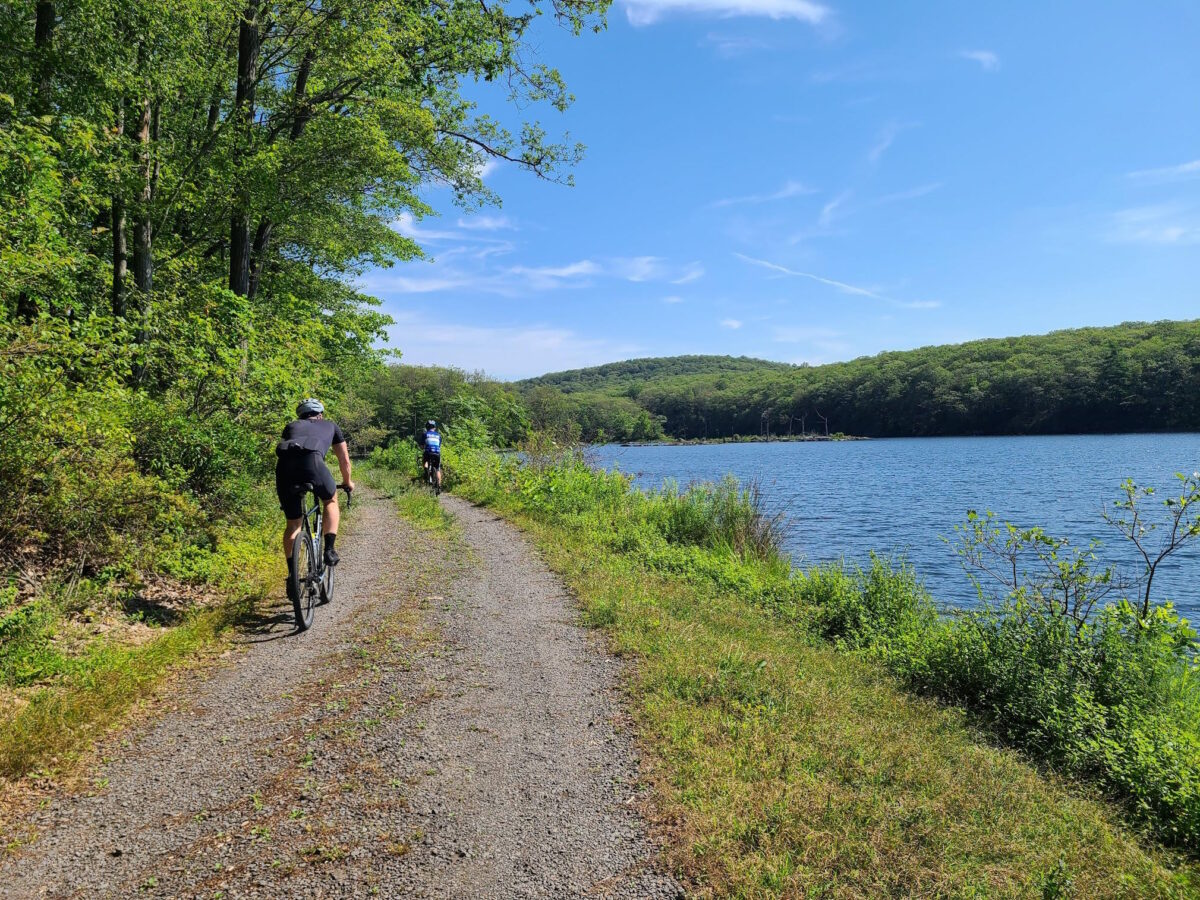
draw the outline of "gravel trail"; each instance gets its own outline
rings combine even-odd
[[[579,625],[569,596],[515,530],[488,513],[453,498],[442,498],[462,526],[462,544],[425,535],[399,519],[389,499],[358,491],[353,523],[343,538],[337,598],[319,610],[312,630],[294,635],[289,606],[284,598],[237,637],[237,644],[206,680],[185,675],[167,713],[101,746],[92,795],[56,798],[29,821],[38,839],[0,860],[0,898],[49,897],[655,897],[682,896],[678,884],[655,868],[656,853],[632,807],[638,766],[630,738],[613,724],[619,715],[618,666]]]

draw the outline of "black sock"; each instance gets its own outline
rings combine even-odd
[[[289,577],[293,576],[295,573],[294,569],[295,565],[293,557],[289,554],[286,558],[287,567],[288,569]]]
[[[336,533],[327,533],[325,536],[325,550],[330,551],[334,549],[334,546],[336,537]]]

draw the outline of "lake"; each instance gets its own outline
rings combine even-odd
[[[717,480],[730,472],[744,482],[758,479],[769,509],[787,517],[786,548],[799,566],[839,559],[863,563],[871,550],[890,555],[904,554],[937,600],[947,606],[968,606],[977,602],[975,591],[947,542],[970,509],[993,511],[999,518],[1024,527],[1040,526],[1081,546],[1094,537],[1104,541],[1099,556],[1137,572],[1132,546],[1101,519],[1101,510],[1111,504],[1125,478],[1156,487],[1160,499],[1179,486],[1173,473],[1200,471],[1200,434],[1170,434],[888,439],[846,442],[789,442],[672,446],[605,446],[592,449],[594,464],[632,474],[639,488],[658,488],[669,478],[681,483]],[[1195,623],[1200,617],[1200,546],[1199,542],[1165,561],[1154,578],[1154,597],[1171,600]],[[1145,508],[1159,522],[1165,512],[1157,498]]]

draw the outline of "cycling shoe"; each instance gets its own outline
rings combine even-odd
[[[341,559],[335,550],[328,548],[324,552],[324,561],[326,566],[336,566]]]

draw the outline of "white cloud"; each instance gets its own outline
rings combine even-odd
[[[884,126],[868,153],[868,159],[873,165],[878,162],[902,132],[914,126],[910,124],[891,122]]]
[[[441,240],[461,240],[463,236],[456,232],[444,230],[428,229],[418,225],[414,216],[408,212],[402,212],[391,224],[391,228],[400,234],[415,241],[435,242]]]
[[[1200,177],[1200,158],[1186,163],[1160,168],[1130,172],[1127,177],[1144,181],[1169,181],[1194,178]]]
[[[729,59],[747,54],[754,51],[767,49],[770,45],[766,41],[748,36],[716,33],[710,32],[701,43],[704,46],[712,47],[718,56]]]
[[[738,319],[727,318],[720,321],[719,325],[723,328],[733,330],[740,329],[744,323]]]
[[[841,193],[823,206],[818,220],[818,224],[821,229],[828,229],[834,220],[835,214],[839,208],[843,206],[848,199],[852,196],[852,191],[847,190]]]
[[[900,308],[919,309],[935,308],[940,305],[937,301],[897,301],[880,293],[876,290],[825,277],[811,273],[794,270],[772,262],[752,257],[739,253],[734,253],[736,257],[747,263],[788,276],[808,279],[834,288],[840,292],[851,295],[862,296],[881,301]]]
[[[877,206],[917,199],[939,190],[943,185],[942,181],[925,184],[906,190],[880,196],[871,202],[871,206]]]
[[[447,248],[431,260],[402,264],[388,270],[375,270],[359,281],[360,289],[379,296],[461,290],[515,297],[526,293],[586,287],[603,278],[640,283],[685,284],[702,278],[705,268],[698,262],[680,264],[655,256],[618,257],[601,260],[585,259],[557,265],[511,265],[500,268],[489,266],[490,257],[513,253],[517,247],[510,242],[493,240],[486,243]]]
[[[670,281],[671,284],[680,285],[693,282],[701,278],[705,273],[704,267],[698,262],[692,262],[685,267],[683,273]]]
[[[1108,240],[1117,243],[1123,243],[1177,246],[1200,244],[1200,217],[1194,209],[1185,208],[1175,204],[1154,205],[1120,210],[1112,216],[1107,233]]]
[[[657,281],[666,279],[667,261],[661,258],[652,256],[642,256],[629,258],[617,258],[612,260],[610,266],[611,273],[616,277],[633,282]]]
[[[509,230],[515,229],[516,225],[507,216],[481,214],[465,217],[458,217],[457,227],[471,231],[486,231]]]
[[[435,321],[413,312],[393,312],[395,323],[389,330],[392,343],[401,350],[406,363],[421,365],[454,365],[472,371],[481,369],[499,378],[521,378],[552,371],[584,367],[645,354],[647,348],[631,343],[618,343],[600,339],[589,339],[570,329],[541,324],[488,327]]]
[[[499,169],[501,164],[500,160],[492,156],[488,156],[482,163],[478,169],[477,174],[480,180],[485,180]]]
[[[371,293],[382,292],[401,294],[413,294],[432,293],[474,286],[473,279],[468,276],[458,274],[434,275],[427,277],[399,275],[388,273],[381,276],[369,277],[363,280],[359,287]]]
[[[1000,60],[996,53],[986,50],[963,50],[958,53],[958,57],[973,61],[979,64],[984,71],[997,71],[1000,66]]]
[[[740,16],[764,17],[776,20],[792,19],[819,26],[830,18],[831,12],[828,8],[810,0],[623,0],[628,21],[636,27],[652,25],[672,14],[704,15],[725,18]]]
[[[811,188],[796,180],[788,180],[777,190],[769,193],[748,195],[721,199],[711,204],[712,208],[718,208],[746,204],[761,204],[815,193],[815,189]]]
[[[560,266],[514,266],[507,269],[504,274],[518,277],[527,281],[530,289],[537,290],[550,290],[568,287],[579,287],[589,284],[588,278],[602,273],[601,267],[594,261],[586,259]]]
[[[668,304],[680,304],[684,302],[684,298],[676,295],[672,295],[663,298],[662,302]]]

